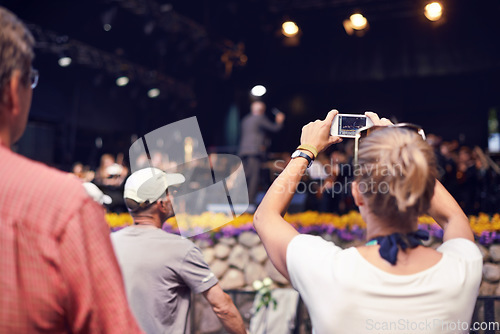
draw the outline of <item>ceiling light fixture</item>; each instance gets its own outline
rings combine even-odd
[[[369,27],[369,25],[368,21],[360,12],[352,14],[348,19],[343,20],[343,25],[345,30],[348,35],[357,35],[355,36],[361,37],[365,34]]]
[[[159,96],[160,94],[160,90],[157,88],[154,88],[150,89],[147,93],[147,94],[149,98],[155,98]]]
[[[118,86],[122,87],[127,85],[129,82],[129,78],[126,76],[121,76],[117,78],[116,81],[117,86]]]
[[[424,13],[425,17],[431,21],[435,21],[439,20],[442,16],[442,9],[443,11],[442,5],[438,2],[433,2],[428,4],[427,4],[424,9]]]
[[[367,24],[367,20],[362,14],[358,13],[354,14],[353,13],[350,17],[350,20],[352,28],[356,30],[362,30],[366,28]]]
[[[287,37],[292,37],[298,34],[299,30],[299,28],[295,22],[291,21],[287,21],[282,24],[282,33]]]
[[[62,55],[58,60],[58,62],[59,66],[64,67],[65,67],[69,66],[72,62],[72,58],[68,56]]]
[[[266,89],[263,85],[255,85],[251,90],[251,94],[256,97],[260,97],[264,95],[265,94],[267,90]]]

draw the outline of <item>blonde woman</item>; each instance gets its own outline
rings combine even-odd
[[[451,195],[436,179],[436,169],[433,151],[422,138],[423,132],[410,126],[398,127],[370,112],[365,113],[378,127],[359,143],[356,177],[352,185],[352,195],[367,226],[367,245],[343,249],[319,237],[300,234],[282,218],[297,186],[311,159],[318,153],[342,139],[329,135],[331,123],[338,111],[334,110],[323,120],[318,120],[303,127],[299,150],[268,191],[255,214],[254,225],[272,262],[299,292],[309,311],[315,333],[468,333],[482,273],[482,257],[477,247],[467,218]],[[422,246],[425,234],[418,230],[417,217],[425,213],[430,214],[443,229],[443,244],[436,250]]]

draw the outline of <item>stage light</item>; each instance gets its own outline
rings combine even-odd
[[[129,82],[129,78],[126,76],[122,76],[116,79],[116,84],[121,87],[126,86]]]
[[[360,37],[364,36],[364,34],[368,31],[369,27],[369,24],[367,20],[362,14],[358,13],[354,13],[347,19],[343,20],[343,25],[345,30],[348,35],[354,35]]]
[[[265,94],[267,90],[266,89],[263,85],[255,85],[251,90],[251,94],[256,97],[260,97],[264,95]]]
[[[155,98],[159,96],[160,94],[160,90],[157,88],[154,88],[150,89],[147,93],[148,97],[153,98]]]
[[[66,67],[70,65],[72,62],[72,58],[68,56],[61,56],[58,60],[58,64],[62,67]]]
[[[350,20],[352,29],[358,30],[362,30],[366,28],[367,24],[367,20],[362,14],[358,13],[357,13],[350,16]]]
[[[424,13],[425,17],[431,21],[435,21],[439,20],[442,16],[442,5],[438,2],[434,2],[427,4],[424,9]]]
[[[287,21],[282,24],[282,33],[287,37],[292,37],[296,35],[299,31],[299,29],[296,23],[292,21]]]
[[[112,28],[111,24],[104,24],[103,27],[104,30],[108,32],[108,30],[109,32]]]

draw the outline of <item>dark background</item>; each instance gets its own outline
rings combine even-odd
[[[285,129],[273,138],[273,151],[290,151],[298,145],[300,128],[306,123],[322,117],[333,107],[345,113],[359,113],[370,110],[399,121],[408,121],[422,125],[427,132],[438,134],[446,140],[458,139],[465,145],[487,147],[489,109],[500,107],[500,28],[499,24],[500,2],[491,0],[465,0],[443,1],[445,17],[437,22],[430,22],[422,15],[425,2],[416,0],[201,0],[197,1],[133,0],[42,1],[38,0],[6,0],[0,2],[36,30],[37,46],[34,66],[40,71],[40,82],[34,93],[28,130],[16,149],[21,153],[67,170],[74,161],[95,165],[102,153],[127,152],[133,135],[140,136],[163,125],[191,116],[197,116],[207,147],[231,151],[237,145],[239,119],[248,112],[250,101],[249,90],[256,84],[266,85],[267,93],[263,98],[269,109],[276,107],[286,113]],[[363,37],[347,36],[341,22],[359,9],[369,21],[370,27]],[[293,19],[301,29],[299,45],[289,47],[280,31],[284,19]],[[114,80],[123,71],[135,73],[126,87],[117,87]],[[72,54],[73,63],[64,69],[57,62],[62,51]],[[146,91],[156,85],[161,85],[161,95],[156,99],[147,98]],[[169,78],[162,81],[140,79],[146,71]],[[93,49],[96,56],[90,60],[74,55],[83,49]],[[235,60],[231,73],[225,71],[224,54]],[[248,59],[245,65],[237,63],[243,53]],[[96,148],[95,141],[99,137],[104,142],[101,148]],[[103,29],[103,23],[112,24],[110,32]],[[245,48],[238,54],[238,42]]]

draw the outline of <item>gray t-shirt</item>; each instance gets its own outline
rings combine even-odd
[[[201,251],[191,241],[176,235],[168,233],[160,229],[134,226],[130,226],[110,235],[114,248],[124,279],[127,297],[133,313],[143,330],[148,334],[171,333],[185,333],[187,326],[187,320],[190,303],[190,292],[201,293],[215,285],[218,281],[204,260]]]

